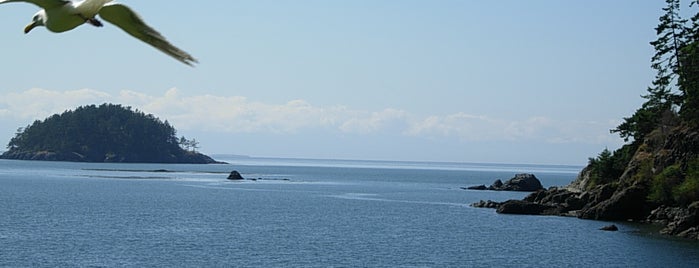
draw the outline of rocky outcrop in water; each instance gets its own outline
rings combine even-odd
[[[555,213],[556,207],[554,206],[543,204],[522,200],[509,200],[509,201],[502,203],[496,209],[497,213],[510,214],[536,215],[549,215]]]
[[[612,221],[629,221],[658,224],[664,226],[660,233],[699,240],[699,202],[692,193],[681,195],[677,194],[679,185],[677,177],[668,174],[693,174],[692,165],[696,165],[699,153],[699,134],[686,127],[679,126],[673,129],[657,129],[640,145],[626,165],[623,172],[618,178],[605,181],[594,177],[591,165],[582,170],[575,181],[565,187],[554,187],[533,192],[522,200],[510,200],[502,202],[490,201],[481,201],[471,205],[475,207],[496,208],[498,213],[513,214],[573,216],[585,219]],[[657,200],[658,189],[673,189],[666,198],[673,199]],[[668,168],[674,168],[679,173],[668,173]],[[684,180],[696,179],[687,176]]]
[[[504,183],[499,179],[495,180],[491,186],[487,187],[484,185],[471,186],[462,189],[473,190],[483,190],[506,191],[522,191],[531,192],[540,190],[544,189],[540,182],[535,175],[531,174],[516,174],[514,177]]]
[[[512,191],[526,191],[528,192],[542,190],[544,189],[540,181],[532,174],[516,174],[515,176],[498,187],[495,183],[490,187],[493,187],[493,190]]]
[[[470,205],[474,207],[485,208],[496,208],[498,213],[509,214],[543,215],[576,216],[578,211],[583,208],[585,204],[585,200],[581,199],[580,194],[563,189],[553,187],[549,189],[537,191],[529,195],[522,200],[509,200],[502,202],[498,202],[490,200],[482,200],[476,203]]]
[[[481,200],[481,201],[471,204],[472,207],[483,208],[492,208],[496,209],[502,204],[501,202],[497,202],[490,200]]]
[[[484,185],[476,185],[478,186],[461,187],[462,189],[467,190],[488,190],[488,187]]]
[[[227,180],[232,180],[237,181],[244,180],[244,178],[238,171],[234,170],[228,175]]]

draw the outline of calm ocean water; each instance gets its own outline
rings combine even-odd
[[[657,236],[652,228],[620,222],[620,232],[604,232],[597,229],[610,223],[571,218],[500,215],[493,210],[472,208],[467,205],[482,199],[502,200],[525,197],[526,193],[466,191],[458,187],[490,183],[497,178],[507,179],[519,172],[533,172],[545,186],[564,185],[572,181],[581,167],[563,166],[403,162],[237,158],[230,157],[227,165],[100,164],[0,160],[0,267],[109,267],[116,266],[141,267],[459,267],[699,267],[699,243]],[[246,178],[263,178],[257,181],[231,182],[224,179],[231,170],[239,170]]]

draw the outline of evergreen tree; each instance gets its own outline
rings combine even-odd
[[[685,25],[688,21],[680,16],[680,0],[666,0],[666,6],[663,10],[665,14],[659,18],[659,25],[655,28],[658,38],[650,43],[656,51],[651,60],[651,67],[656,70],[656,76],[651,86],[647,88],[648,94],[643,96],[647,101],[630,118],[624,118],[624,122],[615,129],[611,130],[612,133],[618,133],[626,141],[632,139],[636,142],[642,142],[645,136],[658,127],[663,116],[669,112],[673,112],[682,105],[684,96],[681,90],[682,81],[687,77],[683,74],[682,62],[682,50],[687,46],[687,34],[689,30]]]
[[[699,12],[691,18],[691,25],[687,30],[686,38],[687,45],[683,47],[680,53],[680,59],[682,70],[681,86],[684,97],[680,113],[683,120],[693,127],[699,126]],[[699,1],[694,0],[690,6],[695,7],[699,6]]]
[[[79,107],[74,110],[51,116],[42,121],[36,121],[25,128],[20,128],[7,145],[9,151],[1,156],[19,158],[33,155],[38,152],[65,154],[71,157],[76,156],[82,161],[97,162],[111,161],[124,162],[157,162],[166,163],[179,162],[187,158],[191,161],[206,162],[210,160],[198,156],[193,152],[188,152],[179,146],[183,145],[182,139],[187,142],[183,146],[188,146],[194,150],[198,149],[198,141],[176,138],[176,130],[166,121],[164,122],[152,115],[119,105],[109,104],[103,104],[99,106],[92,105]]]

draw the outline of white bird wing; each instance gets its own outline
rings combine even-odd
[[[139,15],[125,5],[115,3],[111,3],[103,6],[99,13],[100,17],[109,22],[117,26],[129,34],[147,43],[161,51],[186,64],[192,66],[192,64],[198,62],[193,56],[169,43],[160,33],[146,24]]]
[[[44,9],[48,9],[60,6],[71,3],[71,1],[63,0],[0,0],[0,4],[8,3],[13,2],[25,2],[34,4]]]

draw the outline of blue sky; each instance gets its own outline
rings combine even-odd
[[[80,105],[109,102],[131,106],[170,121],[181,134],[201,141],[201,152],[283,157],[518,163],[582,164],[605,148],[617,149],[623,142],[609,131],[637,109],[654,74],[648,63],[653,52],[650,42],[664,1],[569,1],[547,0],[523,1],[414,0],[182,1],[124,1],[173,43],[196,57],[201,63],[192,69],[132,38],[108,23],[103,29],[84,25],[68,33],[54,34],[41,27],[24,36],[22,30],[39,8],[25,3],[0,4],[0,28],[2,81],[0,85],[0,143],[7,143],[19,126]]]

